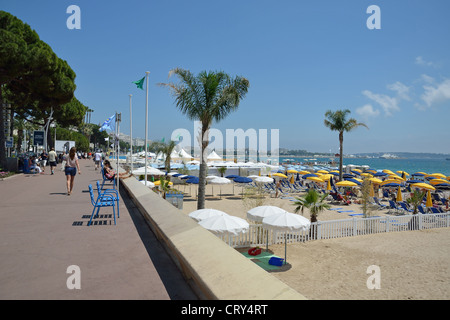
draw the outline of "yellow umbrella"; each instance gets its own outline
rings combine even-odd
[[[298,172],[298,173],[302,175],[306,174],[310,174],[310,172],[308,171],[303,170]]]
[[[376,172],[377,174],[377,171],[372,169],[368,169],[367,171],[366,169],[366,172],[375,174]]]
[[[405,181],[405,179],[403,179],[403,178],[399,176],[394,174],[395,175],[389,175],[388,178],[391,179],[395,179],[403,181]]]
[[[443,183],[448,183],[448,180],[440,179],[433,179],[428,182],[431,183],[433,185]]]
[[[286,172],[288,173],[298,173],[298,171],[293,169],[291,169]]]
[[[290,181],[291,184],[294,184],[294,175],[292,175]]]
[[[328,179],[327,184],[327,188],[326,189],[327,191],[332,190],[331,185],[331,181],[330,183],[331,179]]]
[[[368,173],[362,173],[361,176],[366,177],[372,178],[374,176],[372,174]]]
[[[319,173],[328,174],[329,172],[328,171],[321,169],[323,170],[318,170],[317,173]]]
[[[362,170],[360,169],[354,169],[351,171],[356,171],[360,173],[362,173]]]
[[[349,187],[353,186],[357,186],[357,184],[353,182],[346,180],[342,181],[338,182],[337,181],[336,186],[345,186]]]
[[[388,174],[394,174],[391,170],[385,169],[381,171]]]
[[[400,183],[400,181],[396,179],[387,179],[389,180],[385,180],[380,183],[381,186],[385,185],[389,183],[398,183],[396,184]]]
[[[432,207],[433,205],[431,197],[431,193],[429,189],[427,192],[427,196],[426,205],[428,207]]]
[[[434,173],[427,176],[430,177],[430,176],[435,178],[439,178],[446,179],[446,176],[440,173]]]
[[[329,171],[329,173],[339,173],[339,171],[337,170],[333,170]]]
[[[402,196],[401,189],[399,185],[398,189],[396,201],[398,202],[402,202],[403,201]]]
[[[325,174],[321,176],[320,175],[320,179],[325,180],[323,181],[330,180],[331,176],[332,177],[334,176],[330,174]]]
[[[156,180],[155,182],[154,180],[154,185],[160,185],[161,181],[160,180]],[[169,182],[168,185],[171,185],[169,186],[173,185],[173,182]]]
[[[396,172],[403,175],[404,174],[408,176],[410,175],[410,174],[404,171],[399,171],[401,170],[397,171]]]
[[[283,174],[279,173],[274,173],[273,176],[279,176],[277,177],[287,178],[287,176]]]
[[[370,177],[370,181],[374,183],[375,184],[381,184],[382,182],[383,181],[377,178],[373,178],[375,177],[371,178]]]
[[[449,175],[446,179],[450,181],[450,177]]]
[[[311,180],[317,182],[322,182],[322,183],[325,181],[318,177],[308,177],[307,180]]]
[[[435,188],[429,184],[423,183],[415,183],[411,185],[413,187],[420,188],[428,190],[435,190]]]

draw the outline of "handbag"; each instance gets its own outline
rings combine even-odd
[[[63,171],[65,170],[66,160],[63,160],[61,164],[61,166],[60,170]]]

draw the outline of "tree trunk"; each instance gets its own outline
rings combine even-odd
[[[209,140],[208,139],[207,132],[209,128],[205,123],[202,123],[201,136],[201,142],[200,140],[201,145],[200,168],[199,177],[198,198],[197,209],[204,209],[205,207],[206,182],[206,177],[207,167],[205,154],[204,154],[208,145]]]
[[[341,132],[339,133],[340,151],[340,156],[339,173],[339,178],[341,182],[343,179],[343,132]]]

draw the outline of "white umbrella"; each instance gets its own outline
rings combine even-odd
[[[208,218],[213,217],[225,215],[228,215],[224,212],[219,210],[213,209],[200,209],[189,213],[189,217],[199,222]]]
[[[262,222],[264,218],[272,215],[286,212],[286,210],[280,208],[275,206],[258,206],[247,211],[247,218],[251,220],[253,220],[257,222]]]
[[[222,235],[223,234],[231,234],[236,235],[247,232],[249,228],[249,223],[243,219],[235,216],[225,215],[211,217],[198,222],[201,226],[216,234]]]
[[[140,180],[140,182],[148,187],[153,188],[155,186],[153,182],[150,181]]]
[[[310,228],[311,222],[306,218],[297,214],[287,212],[272,215],[265,217],[262,221],[263,225],[271,229],[276,230],[283,231],[288,232],[286,231],[291,231],[306,230]],[[285,232],[285,262],[286,264],[286,257],[287,247],[286,245],[287,241]]]
[[[214,184],[222,185],[224,184],[228,184],[232,182],[229,179],[221,177],[217,177],[215,178],[210,180],[209,183]],[[221,187],[220,189],[220,198],[221,196]]]
[[[151,167],[147,166],[147,175],[165,175],[165,172],[162,171],[158,169]],[[145,174],[145,167],[142,167],[132,171],[132,174],[135,175],[140,175]]]
[[[251,175],[247,177],[251,179],[254,181],[256,181],[254,180],[260,177],[256,175]]]
[[[253,220],[257,222],[262,222],[264,218],[272,215],[286,212],[285,210],[275,206],[258,206],[247,211],[247,217],[249,220]],[[266,251],[268,251],[268,233],[267,231],[266,238]]]
[[[274,181],[274,179],[269,177],[261,176],[259,177],[254,180],[256,184],[257,183],[273,183]]]

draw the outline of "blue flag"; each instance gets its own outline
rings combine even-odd
[[[108,130],[115,131],[115,113],[114,115],[107,119],[102,125],[99,130],[101,133],[101,131]]]

